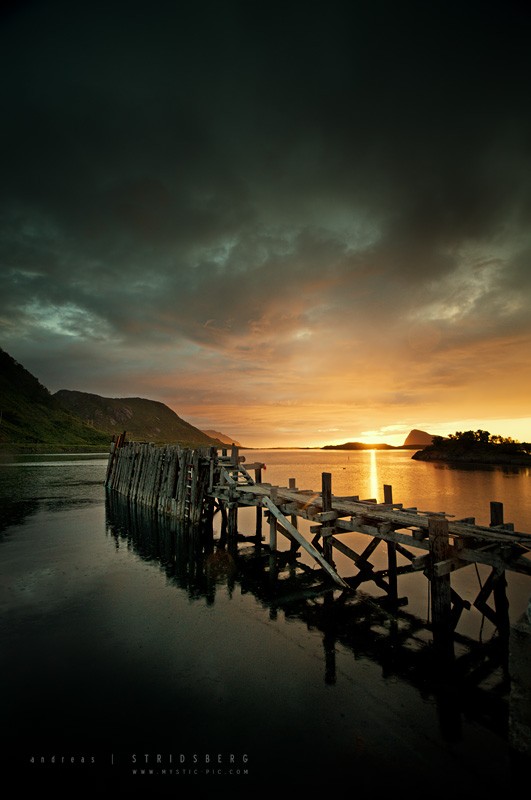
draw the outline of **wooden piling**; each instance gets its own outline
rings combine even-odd
[[[277,519],[270,511],[269,518],[269,540],[270,552],[273,553],[277,551]],[[270,498],[272,503],[276,506],[278,503],[278,487],[273,487],[272,485],[270,492]]]
[[[429,577],[431,582],[431,605],[434,647],[444,663],[448,657],[453,657],[453,635],[451,605],[451,591],[450,574],[438,575],[435,569],[436,564],[447,560],[450,554],[448,522],[446,518],[438,516],[429,516],[429,548],[431,559],[431,568]]]
[[[300,548],[299,543],[293,538],[290,543],[290,551],[292,554],[296,554]],[[298,529],[298,518],[297,514],[291,514],[290,519],[292,526],[296,529]],[[289,478],[288,485],[291,490],[296,490],[296,478]]]
[[[494,501],[490,501],[490,526],[494,527],[503,525],[504,521],[503,503]]]
[[[262,528],[263,512],[261,506],[257,504],[256,509],[256,516],[255,535],[257,543],[260,543],[262,539]]]
[[[257,543],[260,543],[262,540],[262,531],[263,511],[259,503],[256,508],[256,519],[255,534]],[[262,481],[262,469],[259,467],[255,467],[254,472],[254,479],[256,484],[260,484]]]
[[[322,474],[322,509],[324,513],[332,509],[332,474],[324,471]],[[323,556],[330,565],[333,565],[333,553],[332,538],[329,536],[324,536],[322,542]]]
[[[391,603],[397,604],[398,598],[397,563],[397,557],[396,542],[387,542],[388,568],[388,596]],[[392,485],[384,485],[384,503],[392,506],[393,501],[392,492]]]
[[[237,500],[231,500],[227,505],[227,531],[229,539],[233,539],[236,537],[238,529],[238,505]]]

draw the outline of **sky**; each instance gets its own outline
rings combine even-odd
[[[531,10],[527,4],[512,2],[255,1],[121,2],[9,2],[0,15],[0,345],[53,392],[65,388],[112,397],[143,397],[164,402],[195,427],[219,430],[249,447],[316,446],[353,441],[402,443],[412,427],[442,435],[472,428],[531,442],[531,102]]]

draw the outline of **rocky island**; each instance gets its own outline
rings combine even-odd
[[[505,438],[498,435],[491,435],[488,431],[479,430],[473,431],[457,432],[446,437],[434,436],[431,444],[414,453],[412,459],[426,461],[440,461],[454,463],[501,465],[531,465],[531,444],[518,442],[510,438]]]

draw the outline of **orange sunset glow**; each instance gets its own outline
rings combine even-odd
[[[242,6],[226,18],[215,4],[202,24],[199,51],[169,11],[139,21],[109,14],[104,34],[93,18],[85,20],[86,39],[78,47],[62,35],[61,11],[49,8],[48,37],[39,37],[31,13],[7,17],[2,52],[4,83],[3,169],[0,190],[2,258],[0,305],[1,346],[52,390],[71,389],[111,397],[142,397],[163,402],[197,428],[218,430],[250,447],[313,447],[350,441],[401,444],[412,427],[436,434],[479,428],[523,441],[531,440],[530,214],[529,116],[524,48],[512,47],[501,59],[499,27],[510,11],[469,15],[462,8],[446,27],[424,6],[399,36],[403,22],[351,7],[339,16],[282,10],[282,25],[262,17],[250,27]]]

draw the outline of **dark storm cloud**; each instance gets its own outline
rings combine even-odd
[[[511,320],[524,335],[530,320],[515,295],[529,291],[529,223],[531,208],[531,126],[528,100],[530,12],[512,3],[213,2],[197,3],[33,3],[24,4],[2,19],[2,179],[0,187],[1,263],[1,313],[6,342],[47,341],[51,353],[72,352],[75,339],[80,372],[96,352],[78,343],[101,340],[156,348],[176,341],[207,347],[246,360],[259,372],[261,359],[299,358],[308,332],[321,330],[341,341],[359,342],[361,325],[398,327],[437,321],[439,328],[429,346],[442,349],[504,334]],[[370,328],[374,341],[386,347],[382,331]],[[136,368],[140,373],[149,357],[137,352]],[[110,349],[98,359],[116,360]]]

